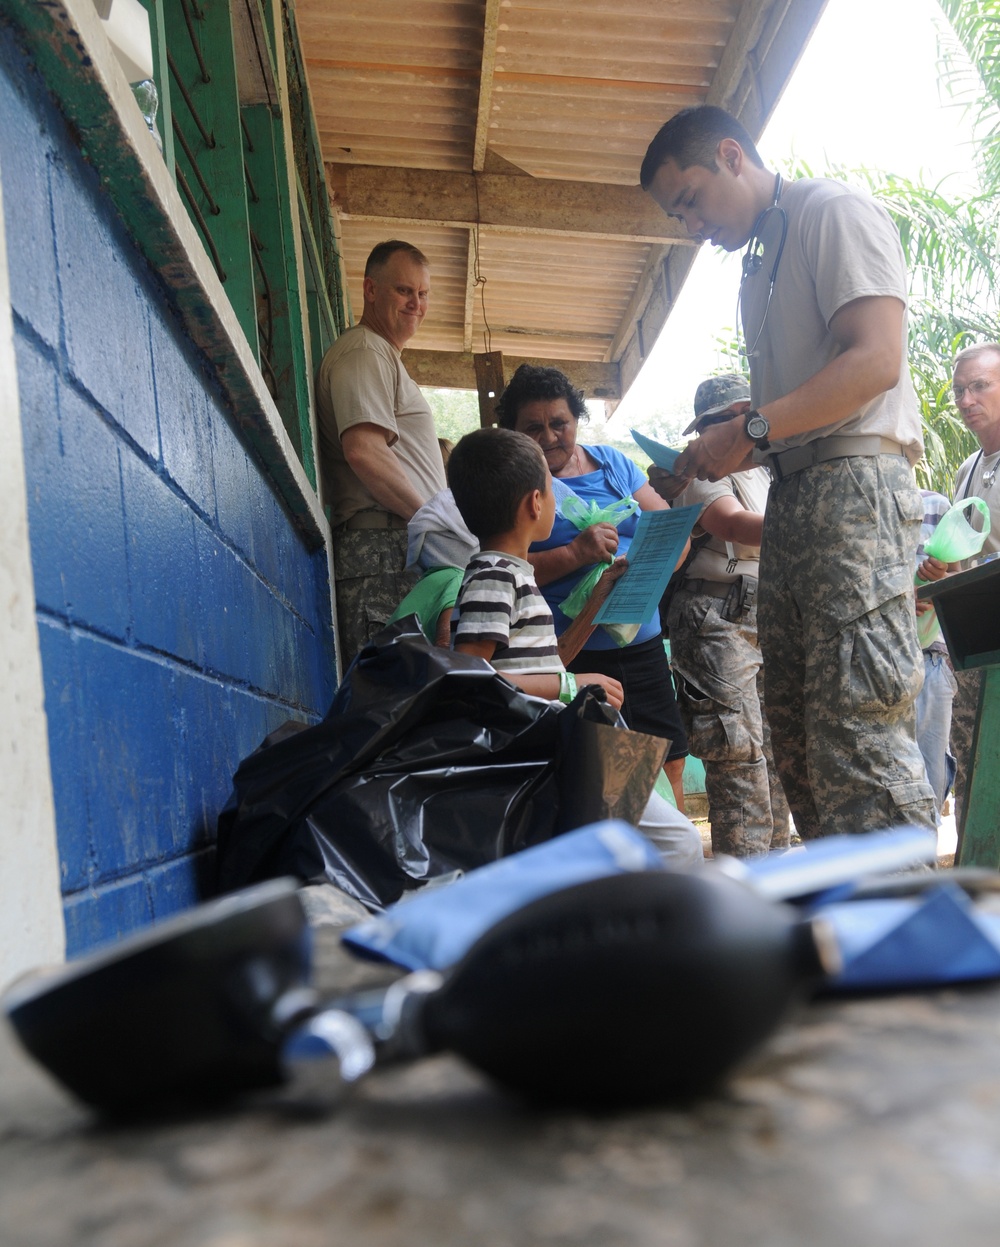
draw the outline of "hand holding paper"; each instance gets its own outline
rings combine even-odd
[[[674,465],[679,454],[679,450],[669,448],[632,428],[631,434],[635,442],[649,457],[654,465],[669,472],[673,472]]]
[[[664,446],[660,443],[633,429],[631,433],[638,446],[651,458],[652,464],[647,474],[651,486],[665,501],[671,502],[682,493],[688,482],[688,478],[674,474],[674,468],[680,451]]]
[[[648,623],[654,618],[665,587],[676,566],[687,539],[702,509],[698,505],[664,510],[642,512],[628,554],[628,567],[595,617],[596,623]]]

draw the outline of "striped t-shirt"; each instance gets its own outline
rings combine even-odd
[[[565,669],[559,655],[552,614],[535,581],[532,567],[528,562],[511,555],[487,550],[476,555],[469,561],[457,603],[459,616],[455,641],[492,641],[497,645],[490,664],[499,672],[512,674],[559,673]]]

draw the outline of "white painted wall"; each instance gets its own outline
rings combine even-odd
[[[35,614],[35,600],[28,536],[27,507],[3,211],[2,173],[0,169],[0,989],[25,969],[64,960],[65,944],[41,666]]]

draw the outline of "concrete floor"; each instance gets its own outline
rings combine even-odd
[[[994,1247],[1000,1222],[1000,985],[802,1004],[737,1073],[692,1107],[602,1115],[533,1111],[451,1056],[375,1072],[345,1099],[314,1085],[258,1094],[224,1112],[125,1127],[108,1125],[74,1102],[23,1055],[0,1025],[0,1241],[4,1247],[496,1247],[941,1247]],[[346,956],[337,935],[348,915],[320,894],[308,898],[316,942],[316,983],[334,995],[386,973]]]

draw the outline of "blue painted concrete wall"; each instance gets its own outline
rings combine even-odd
[[[290,717],[312,721],[325,711],[335,688],[326,555],[307,551],[260,469],[236,436],[195,348],[178,329],[153,274],[130,242],[36,75],[0,27],[0,154],[29,506],[29,523],[69,954],[197,902],[211,873],[215,819],[229,792],[234,767],[269,731]]]

